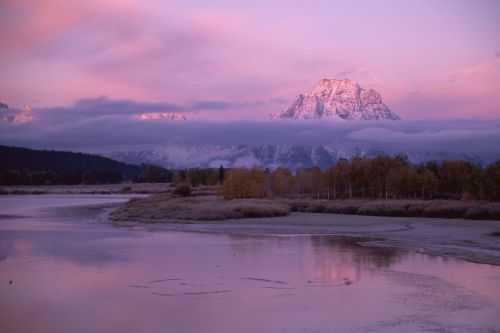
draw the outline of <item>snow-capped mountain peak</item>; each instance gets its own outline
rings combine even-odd
[[[187,120],[187,119],[184,115],[174,112],[152,112],[148,113],[143,113],[137,116],[137,119],[142,120],[154,120],[158,119],[167,120]]]
[[[389,109],[383,102],[379,93],[372,89],[366,90],[360,87],[358,83],[349,79],[323,79],[319,81],[309,94],[300,94],[287,109],[270,115],[271,119],[291,118],[292,119],[316,119],[326,117],[330,117],[334,119],[349,120],[399,120],[400,118]]]

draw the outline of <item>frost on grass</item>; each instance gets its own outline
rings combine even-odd
[[[356,215],[383,216],[414,217],[451,218],[460,218],[480,220],[500,220],[500,203],[472,201],[444,200],[361,200],[357,199],[349,200],[335,200],[331,201],[325,200],[301,199],[283,199],[279,201],[290,206],[291,211],[318,213],[347,214]]]
[[[164,222],[187,221],[210,221],[232,219],[285,216],[290,212],[290,206],[272,200],[264,199],[244,199],[226,200],[212,196],[178,198],[173,198],[167,194],[158,194],[145,198],[133,199],[113,213],[111,217],[113,220],[124,221],[135,221],[149,223]]]

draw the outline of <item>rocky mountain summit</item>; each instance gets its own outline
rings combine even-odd
[[[286,110],[269,115],[271,119],[317,119],[325,117],[342,120],[399,120],[400,118],[389,109],[383,102],[379,93],[372,89],[366,90],[360,87],[358,83],[349,79],[343,79],[339,80],[334,78],[320,80],[310,93],[306,94],[300,94]]]

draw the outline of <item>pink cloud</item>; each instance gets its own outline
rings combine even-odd
[[[402,115],[410,118],[427,117],[485,117],[494,118],[500,116],[500,95],[497,87],[500,82],[500,60],[493,59],[473,65],[463,67],[447,69],[440,72],[425,76],[401,86],[386,86],[388,93],[386,98],[393,106],[394,110],[400,109],[404,111]]]
[[[82,97],[106,95],[117,98],[185,103],[194,100],[222,100],[244,104],[256,100],[291,100],[299,93],[307,92],[319,79],[335,75],[357,79],[362,87],[377,89],[392,109],[404,117],[433,116],[437,110],[445,117],[472,114],[489,117],[498,115],[498,99],[495,87],[500,84],[499,58],[495,56],[493,27],[500,28],[492,15],[493,10],[474,5],[450,7],[448,16],[441,15],[443,5],[430,2],[396,2],[382,6],[354,3],[316,2],[307,5],[280,1],[270,3],[229,1],[220,0],[219,4],[200,2],[195,5],[184,1],[103,1],[99,0],[73,1],[48,0],[34,1],[5,0],[0,5],[0,43],[7,46],[0,49],[0,99],[9,104],[20,105],[27,103],[43,106],[67,104]],[[253,109],[225,110],[227,117],[262,117],[282,106],[270,103]],[[425,17],[429,24],[414,28]],[[215,117],[207,110],[206,116]]]
[[[8,45],[0,55],[8,58],[22,56],[28,54],[59,34],[80,24],[88,24],[89,22],[105,18],[110,19],[116,18],[117,8],[121,16],[126,11],[137,14],[140,7],[133,5],[134,1],[99,1],[95,0],[83,1],[69,1],[47,0],[32,1],[26,0],[8,0],[2,2],[1,24],[3,33],[0,33],[0,42],[4,45]]]

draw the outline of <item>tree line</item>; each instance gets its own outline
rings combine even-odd
[[[44,171],[24,169],[18,170],[0,170],[0,185],[30,185],[34,186],[47,185],[75,185],[84,184],[88,185],[97,184],[115,184],[127,182],[131,182],[142,183],[146,182],[155,183],[166,183],[172,181],[172,172],[163,168],[153,165],[141,165],[135,174],[129,175],[124,175],[122,171],[118,170],[92,171],[88,170],[50,171]]]
[[[0,146],[0,185],[44,185],[55,184],[60,185],[93,184],[129,182],[168,182],[172,180],[172,173],[168,170],[157,166],[147,165],[138,166],[116,161],[109,158],[91,154],[46,150],[38,150],[16,147]]]
[[[181,170],[172,170],[172,182],[176,184],[186,183],[191,186],[196,187],[202,185],[214,186],[217,185],[222,184],[225,178],[226,170],[222,165],[218,168],[198,168],[198,167]]]
[[[329,200],[359,198],[412,199],[445,199],[468,200],[500,200],[500,160],[483,167],[466,161],[458,160],[447,160],[440,163],[436,162],[429,162],[417,165],[412,165],[403,157],[378,156],[373,158],[356,157],[350,160],[342,159],[335,164],[323,170],[318,167],[300,169],[295,172],[281,166],[273,171],[257,167],[249,169],[239,168],[230,170],[220,190],[220,194],[227,198],[260,198],[270,196],[295,197],[310,197]]]
[[[290,197],[311,197],[331,200],[357,198],[389,198],[485,200],[500,200],[500,160],[485,167],[461,160],[448,160],[441,162],[429,162],[412,166],[405,157],[380,156],[373,158],[356,157],[350,160],[342,159],[324,170],[317,167],[299,169],[294,172],[283,167],[272,170],[255,167],[250,169],[238,168],[227,170],[223,167],[215,168],[191,168],[180,170],[169,170],[153,165],[131,165],[100,156],[80,153],[35,150],[23,148],[0,146],[0,185],[94,184],[99,183],[142,182],[172,182],[176,184],[188,184],[192,186],[222,184],[218,193],[227,198],[258,198],[271,196]]]

